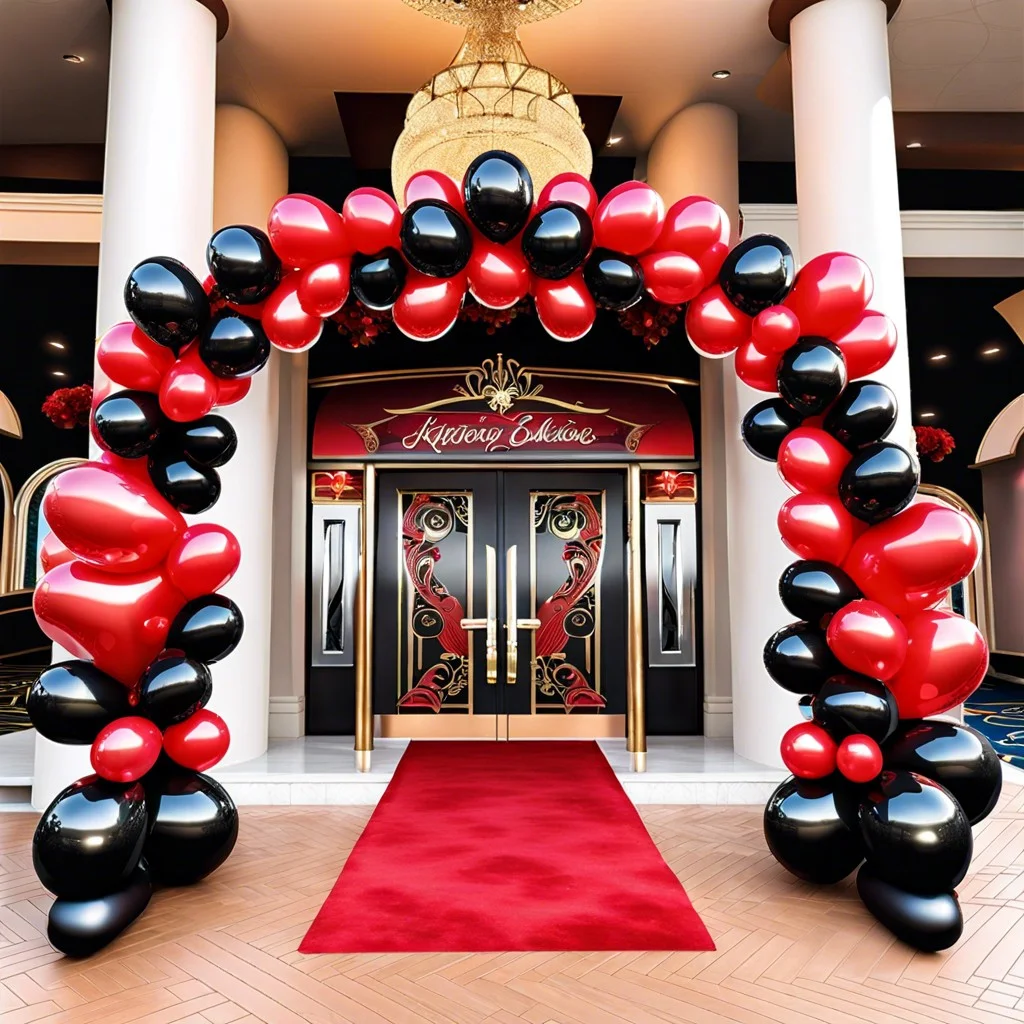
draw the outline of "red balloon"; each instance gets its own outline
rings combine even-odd
[[[103,778],[116,783],[127,783],[137,781],[154,766],[162,749],[162,736],[158,727],[148,719],[138,716],[127,716],[115,720],[104,727],[93,742],[90,753],[90,761],[95,772]]]
[[[907,621],[908,651],[902,668],[888,683],[896,699],[901,719],[918,718],[939,714],[956,706],[968,698],[982,681],[988,669],[988,652],[986,643],[976,626],[964,617],[946,611],[933,610],[923,612]]]
[[[121,322],[110,328],[100,340],[96,354],[99,367],[110,380],[125,387],[154,393],[159,391],[164,376],[175,363],[175,356],[172,350],[153,341],[132,322]]]
[[[777,375],[778,367],[781,357],[779,353],[764,355],[754,347],[752,339],[747,339],[738,348],[735,355],[735,370],[740,379],[749,386],[763,392],[778,393]]]
[[[897,333],[895,324],[883,313],[867,310],[855,325],[835,340],[845,359],[850,380],[871,374],[887,364],[897,348]]]
[[[782,759],[788,770],[795,776],[808,779],[823,778],[835,771],[837,748],[836,743],[823,728],[813,722],[802,722],[792,727],[784,734],[781,744],[781,753]]]
[[[98,462],[87,462],[65,470],[50,481],[43,499],[43,513],[55,535],[78,558],[90,565],[115,573],[135,573],[158,566],[186,527],[184,519],[149,482],[134,476],[128,476]]]
[[[864,525],[849,514],[837,497],[814,494],[796,494],[785,501],[778,513],[778,527],[785,545],[804,559],[822,560],[837,565],[842,563]]]
[[[761,311],[753,320],[751,334],[754,347],[764,355],[779,354],[795,344],[801,334],[800,322],[792,310],[785,306],[777,305]]]
[[[653,252],[640,257],[639,261],[644,277],[644,285],[648,294],[658,302],[669,305],[679,305],[689,301],[700,293],[705,283],[704,275],[696,261],[689,256],[678,252]]]
[[[698,353],[710,358],[722,358],[737,349],[750,335],[751,318],[740,311],[728,301],[719,285],[715,284],[701,292],[687,307],[685,322],[686,332],[691,345]]]
[[[305,313],[318,317],[327,317],[337,312],[347,300],[349,293],[350,258],[345,256],[308,268],[299,274],[296,289],[296,295],[300,306]]]
[[[533,292],[537,313],[542,325],[551,336],[561,341],[575,341],[586,335],[593,325],[596,314],[596,305],[584,281],[580,270],[561,280],[534,279]]]
[[[230,580],[238,568],[241,555],[240,545],[233,533],[220,525],[205,523],[190,527],[184,531],[177,543],[168,553],[166,567],[168,579],[189,600],[218,590]]]
[[[832,252],[815,257],[802,267],[797,274],[793,287],[783,303],[794,312],[799,320],[803,334],[830,338],[841,335],[857,323],[867,306],[873,291],[873,281],[869,268],[860,258],[846,253]]]
[[[594,245],[629,255],[639,254],[650,248],[659,237],[665,222],[665,206],[659,194],[645,183],[637,181],[627,181],[613,188],[599,204],[594,220]]]
[[[777,463],[781,477],[793,491],[833,495],[837,493],[840,476],[853,455],[831,435],[818,428],[802,426],[788,433],[780,446]]]
[[[903,622],[882,604],[864,599],[858,599],[849,603],[834,614],[829,623],[826,634],[828,646],[843,665],[855,672],[883,681],[891,679],[903,665],[908,649],[908,634]]]
[[[840,744],[836,756],[836,766],[843,776],[854,783],[863,784],[870,782],[879,775],[883,767],[883,755],[877,742],[869,736],[862,734],[854,734],[844,738]]]
[[[33,606],[38,623],[46,635],[77,658],[93,660],[98,668],[129,687],[135,686],[142,672],[164,647],[170,624],[185,603],[185,597],[171,585],[160,570],[150,570],[144,573],[114,575],[75,560],[52,568],[38,584],[33,599]]]
[[[364,186],[349,193],[344,202],[342,215],[346,231],[356,251],[369,255],[375,254],[386,247],[400,248],[401,213],[395,201],[382,190]]]
[[[73,552],[65,546],[53,532],[48,532],[44,538],[39,548],[39,559],[44,574],[58,565],[74,560],[75,556]]]
[[[219,762],[227,751],[230,743],[230,735],[227,725],[220,716],[204,708],[196,712],[184,721],[168,727],[163,736],[163,749],[171,759],[181,766],[200,772],[205,771]]]
[[[219,406],[233,404],[239,401],[247,395],[252,385],[253,377],[232,380],[218,379],[218,393],[215,405]]]
[[[298,275],[281,282],[265,304],[262,325],[270,341],[280,349],[291,352],[299,352],[307,350],[318,340],[323,328],[322,317],[307,312],[302,308],[298,296]]]
[[[208,414],[218,399],[220,391],[218,380],[200,359],[197,341],[183,349],[181,355],[163,379],[159,394],[160,406],[165,415],[177,422],[188,422]]]
[[[275,251],[287,268],[305,268],[345,255],[351,254],[353,247],[348,238],[341,216],[328,205],[315,197],[302,194],[290,194],[278,200],[271,209],[268,220],[268,234]]]
[[[842,566],[866,596],[888,607],[899,616],[905,617],[935,606],[941,601],[949,588],[970,574],[979,559],[981,543],[978,528],[968,516],[948,506],[930,501],[918,501],[895,516],[872,527],[856,542]]]
[[[591,182],[584,176],[575,172],[561,172],[548,181],[539,194],[536,205],[539,211],[551,203],[564,202],[572,203],[582,208],[592,219],[598,206],[598,196]]]
[[[407,181],[404,192],[404,206],[407,207],[414,202],[427,199],[443,201],[460,211],[465,207],[460,185],[440,171],[424,170],[413,174]]]
[[[504,309],[514,305],[528,294],[530,281],[529,270],[520,250],[512,246],[505,246],[475,235],[467,272],[469,291],[479,303],[493,309]]]
[[[404,334],[416,341],[433,341],[447,333],[455,323],[463,303],[466,289],[466,277],[464,273],[448,278],[438,278],[424,275],[410,268],[401,294],[393,307],[392,313],[395,325]]]
[[[714,282],[729,250],[731,231],[729,217],[723,208],[713,201],[703,196],[689,196],[678,201],[669,208],[661,234],[652,248],[656,251],[677,251],[689,256],[697,262],[703,273],[706,285]]]

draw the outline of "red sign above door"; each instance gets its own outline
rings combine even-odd
[[[500,354],[477,367],[373,374],[322,382],[332,389],[317,411],[313,436],[313,459],[419,456],[440,457],[528,454],[532,457],[600,454],[631,458],[693,458],[694,442],[690,419],[672,384],[691,383],[650,376],[566,370],[527,369]]]

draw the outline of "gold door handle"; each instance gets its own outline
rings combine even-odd
[[[485,549],[486,579],[486,618],[462,618],[459,625],[466,630],[485,629],[486,657],[486,682],[490,685],[497,685],[497,606],[496,583],[496,549],[488,544]]]
[[[518,668],[518,633],[519,629],[536,630],[540,625],[540,620],[533,618],[519,618],[517,611],[517,546],[513,545],[506,551],[506,622],[505,626],[507,635],[506,644],[506,683],[511,686],[516,683]]]

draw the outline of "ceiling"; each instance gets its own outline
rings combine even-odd
[[[758,90],[765,76],[785,74],[784,47],[769,34],[766,15],[769,0],[587,0],[552,20],[522,28],[525,51],[582,95],[622,96],[612,134],[623,138],[614,153],[639,154],[647,150],[658,129],[676,110],[699,100],[715,100],[734,107],[740,114],[742,158],[750,160],[784,160],[792,157],[792,128],[785,104],[763,102]],[[394,0],[229,0],[230,28],[219,48],[218,99],[250,106],[269,119],[294,154],[345,154],[347,149],[335,92],[410,93],[450,60],[463,36],[459,28],[429,19]],[[109,27],[106,0],[0,0],[0,144],[96,142],[103,139]],[[1024,111],[1024,4],[1019,0],[904,0],[890,27],[894,104],[897,111]],[[73,65],[60,60],[63,53],[80,53],[85,63]],[[713,80],[710,74],[721,67],[733,71],[726,81]]]

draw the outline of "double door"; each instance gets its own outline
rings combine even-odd
[[[625,550],[623,473],[609,471],[575,472],[559,470],[379,472],[375,610],[374,707],[383,735],[498,738],[624,735],[625,728]]]

